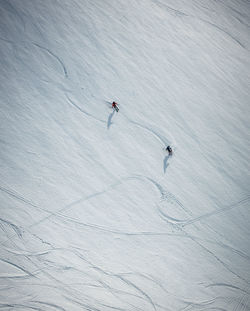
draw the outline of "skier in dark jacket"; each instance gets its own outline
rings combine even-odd
[[[113,100],[112,107],[113,108],[118,112],[119,110],[117,103],[114,101]]]
[[[172,155],[172,148],[169,146],[167,146],[166,150],[168,151],[169,155]]]

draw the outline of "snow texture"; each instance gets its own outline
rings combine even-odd
[[[243,311],[250,310],[250,154],[250,101],[250,2],[246,0],[97,0],[0,0],[0,128],[0,244],[0,310],[93,311],[187,311],[196,310]],[[120,110],[117,114],[110,106],[113,100],[118,102]],[[173,147],[173,156],[169,157],[165,149],[168,144]]]

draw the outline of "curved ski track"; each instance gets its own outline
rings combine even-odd
[[[244,49],[247,49],[245,45],[237,38],[230,33],[225,29],[220,26],[219,26],[214,23],[210,22],[206,20],[193,15],[188,14],[179,10],[173,8],[158,0],[153,0],[154,3],[159,6],[166,9],[166,12],[180,18],[190,18],[198,20],[211,26],[220,32],[224,34],[234,42],[240,46]],[[249,27],[250,26],[241,20],[242,19],[237,18],[241,24],[245,25],[245,26]],[[231,9],[232,10],[243,17],[243,15],[230,7]],[[246,17],[245,17],[246,19],[248,18]]]

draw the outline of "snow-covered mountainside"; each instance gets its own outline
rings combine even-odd
[[[228,311],[250,310],[250,175],[249,135],[250,131],[250,35],[250,2],[245,0],[0,0],[0,128],[0,244],[0,310],[74,311],[78,310],[109,311],[213,310]],[[111,103],[117,101],[120,109],[118,113],[112,110]],[[169,157],[165,149],[169,144],[173,149],[173,156]]]

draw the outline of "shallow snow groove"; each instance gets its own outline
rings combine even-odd
[[[240,40],[235,37],[227,31],[221,27],[215,24],[205,20],[201,19],[199,19],[203,22],[208,24],[209,25],[210,25],[221,32],[222,33],[229,37],[230,38],[237,44],[239,45],[244,49],[246,49],[246,47],[242,42],[241,44]]]
[[[19,270],[25,273],[25,275],[20,275],[22,276],[18,275],[16,276],[10,275],[10,277],[7,273],[5,276],[1,275],[0,274],[0,278],[6,278],[11,277],[9,278],[18,277],[24,277],[28,276],[31,277],[35,277],[35,275],[34,275],[25,269],[18,265],[14,263],[9,261],[2,258],[0,258],[0,262],[1,261],[15,268],[17,268],[17,270]]]
[[[104,194],[108,191],[117,187],[125,182],[138,179],[140,180],[147,181],[151,184],[158,190],[160,195],[159,199],[164,200],[168,199],[173,200],[179,204],[178,200],[170,193],[165,191],[159,184],[150,178],[143,176],[136,175],[132,175],[124,178],[117,182],[107,187],[105,190],[88,195],[87,197],[76,200],[55,212],[51,212],[50,210],[40,207],[36,204],[14,192],[2,187],[0,189],[11,196],[33,207],[49,214],[35,223],[31,224],[26,228],[23,228],[23,232],[39,225],[51,219],[51,217],[58,217],[69,222],[82,226],[95,229],[101,232],[114,233],[114,234],[132,236],[141,235],[156,236],[160,235],[179,236],[184,236],[182,235],[174,234],[166,232],[142,231],[124,231],[112,228],[109,228],[101,225],[90,223],[86,223],[74,218],[67,216],[63,213],[77,205],[84,202],[96,197]],[[16,231],[6,240],[0,243],[4,245],[10,240],[16,236],[16,233],[20,237],[19,231],[17,232]]]
[[[68,78],[68,73],[65,65],[58,55],[57,55],[54,53],[49,49],[37,43],[33,42],[30,43],[32,44],[40,49],[45,51],[51,56],[57,60],[61,66],[63,70],[64,74],[65,77]]]
[[[249,292],[244,289],[242,289],[238,287],[231,284],[219,283],[213,283],[215,284],[210,284],[205,287],[215,287],[217,286],[226,287],[234,290],[238,290],[243,292],[249,295],[250,295],[250,292]]]
[[[236,272],[232,270],[232,268],[223,260],[218,257],[213,251],[209,250],[209,248],[205,247],[202,243],[198,241],[199,240],[187,234],[185,230],[183,228],[182,231],[183,232],[192,240],[204,250],[209,254],[218,262],[228,271],[237,277],[242,281],[247,284],[250,285],[250,282],[244,277],[243,277]]]
[[[159,0],[153,0],[154,3],[162,8],[166,9],[166,11],[175,16],[182,17],[182,16],[186,17],[190,16],[189,15],[183,12],[172,7],[171,7],[165,3]]]
[[[191,224],[195,223],[195,222],[203,220],[215,215],[227,212],[228,211],[236,208],[246,204],[249,203],[250,199],[250,197],[249,195],[244,198],[236,202],[229,206],[216,210],[206,214],[200,216],[190,220],[184,221],[185,222],[181,225],[184,227]]]
[[[162,211],[161,207],[158,207],[158,209],[161,215],[165,218],[171,223],[178,226],[185,227],[192,224],[196,223],[218,214],[224,213],[231,210],[236,208],[249,202],[249,197],[243,199],[238,202],[235,203],[230,206],[219,209],[211,212],[192,219],[187,220],[183,219],[178,219],[171,217],[165,212]]]
[[[0,38],[0,40],[10,43],[17,46],[18,48],[18,45],[22,44],[26,43],[24,44],[32,45],[38,48],[43,51],[46,51],[48,55],[49,55],[57,61],[60,65],[63,71],[65,78],[68,78],[68,74],[67,69],[65,65],[59,56],[54,53],[49,49],[37,43],[33,42],[25,41],[19,42],[15,42],[11,40],[3,38]]]
[[[106,121],[96,118],[95,116],[91,114],[86,111],[81,107],[71,100],[67,94],[64,95],[67,97],[69,103],[74,107],[84,114],[88,117],[90,117],[97,121],[102,122],[100,123],[105,123],[106,125]]]
[[[18,236],[19,237],[21,238],[22,236],[22,231],[19,227],[12,223],[1,218],[0,217],[0,222],[11,227],[15,232]],[[1,223],[1,229],[2,227],[3,231],[5,231],[4,227]]]
[[[177,10],[165,4],[158,0],[154,0],[155,3],[161,7],[167,9],[165,10],[171,14],[173,14],[178,17],[186,17],[198,20],[211,26],[218,30],[230,38],[237,44],[241,46],[242,48],[246,49],[246,47],[238,38],[234,36],[226,30],[219,26],[214,23],[210,22],[209,21],[198,17],[194,15],[187,14],[179,10]],[[235,13],[239,14],[239,12],[234,10],[232,11],[237,12]],[[241,21],[241,24],[242,22],[245,26],[245,23]],[[247,25],[248,27],[250,26],[248,25]]]

